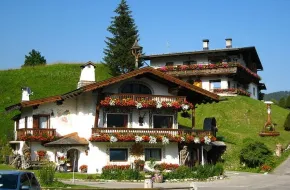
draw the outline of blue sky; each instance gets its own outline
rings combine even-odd
[[[260,58],[265,70],[259,73],[268,88],[267,93],[281,90],[290,90],[290,61],[287,57],[290,53],[290,0],[245,0],[241,1],[223,0],[218,1],[212,0],[181,0],[177,1],[161,0],[127,0],[138,28],[141,39],[140,43],[144,48],[144,52],[148,54],[202,50],[202,39],[206,38],[210,40],[210,49],[225,48],[225,38],[229,37],[233,38],[233,47],[256,46]],[[20,67],[24,61],[24,57],[32,48],[41,52],[49,63],[62,62],[72,62],[101,61],[103,57],[103,50],[105,37],[110,35],[107,30],[115,9],[121,0],[88,0],[84,1],[78,0],[0,0],[0,70]]]

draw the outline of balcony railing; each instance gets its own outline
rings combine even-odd
[[[163,102],[164,101],[168,102],[183,101],[181,102],[186,101],[186,96],[168,96],[158,95],[140,94],[112,94],[114,95],[109,95],[110,98],[115,99],[123,100],[124,99],[128,99],[128,98],[133,100],[134,101],[140,101],[144,100],[147,101],[151,100]]]
[[[137,135],[170,135],[174,136],[179,135],[187,135],[202,136],[211,135],[213,134],[212,131],[199,130],[185,129],[178,129],[150,128],[92,128],[92,134],[110,134],[119,133]]]
[[[210,91],[218,94],[236,94],[240,95],[249,96],[252,94],[246,90],[242,88],[233,88],[223,89],[217,88],[215,89],[210,89]]]
[[[16,140],[27,140],[34,141],[32,140],[40,141],[44,141],[49,140],[56,136],[56,129],[41,129],[27,128],[23,128],[21,129],[17,129],[16,134]]]

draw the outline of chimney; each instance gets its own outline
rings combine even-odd
[[[85,86],[89,84],[95,83],[95,65],[90,61],[85,64],[81,66],[81,72],[80,79],[77,85],[77,89],[78,88]]]
[[[22,92],[22,97],[21,101],[24,102],[25,101],[29,101],[30,100],[29,97],[32,93],[29,87],[23,87],[21,88]]]
[[[227,38],[225,39],[226,41],[226,48],[232,48],[232,38]]]
[[[203,50],[208,50],[209,48],[209,40],[208,39],[204,39],[203,42]]]

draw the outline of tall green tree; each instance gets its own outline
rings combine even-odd
[[[22,67],[29,66],[45,65],[46,63],[46,59],[42,56],[40,52],[35,50],[36,49],[31,49],[33,50],[29,52],[27,56],[26,54],[25,57],[24,65],[22,65]]]
[[[286,100],[285,105],[286,108],[290,109],[290,95],[289,95]]]
[[[115,76],[134,70],[135,64],[135,59],[131,52],[131,48],[134,43],[134,41],[139,39],[138,32],[137,28],[128,6],[125,0],[121,0],[121,2],[115,10],[116,16],[112,17],[111,25],[107,29],[112,35],[112,37],[107,37],[105,42],[107,46],[104,50],[105,58],[104,56],[103,61],[107,64],[111,71],[111,75]],[[141,66],[141,63],[138,65]]]
[[[279,102],[279,106],[285,108],[286,101],[285,97],[284,97],[280,99]]]

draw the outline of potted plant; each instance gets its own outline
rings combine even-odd
[[[140,170],[138,171],[143,171],[145,163],[145,161],[140,159],[138,159],[134,161],[135,169]]]
[[[87,170],[88,166],[86,165],[81,165],[79,169],[80,169],[81,173],[87,173]]]
[[[37,151],[38,161],[43,161],[44,160],[46,155],[46,151],[44,150],[39,150]]]

